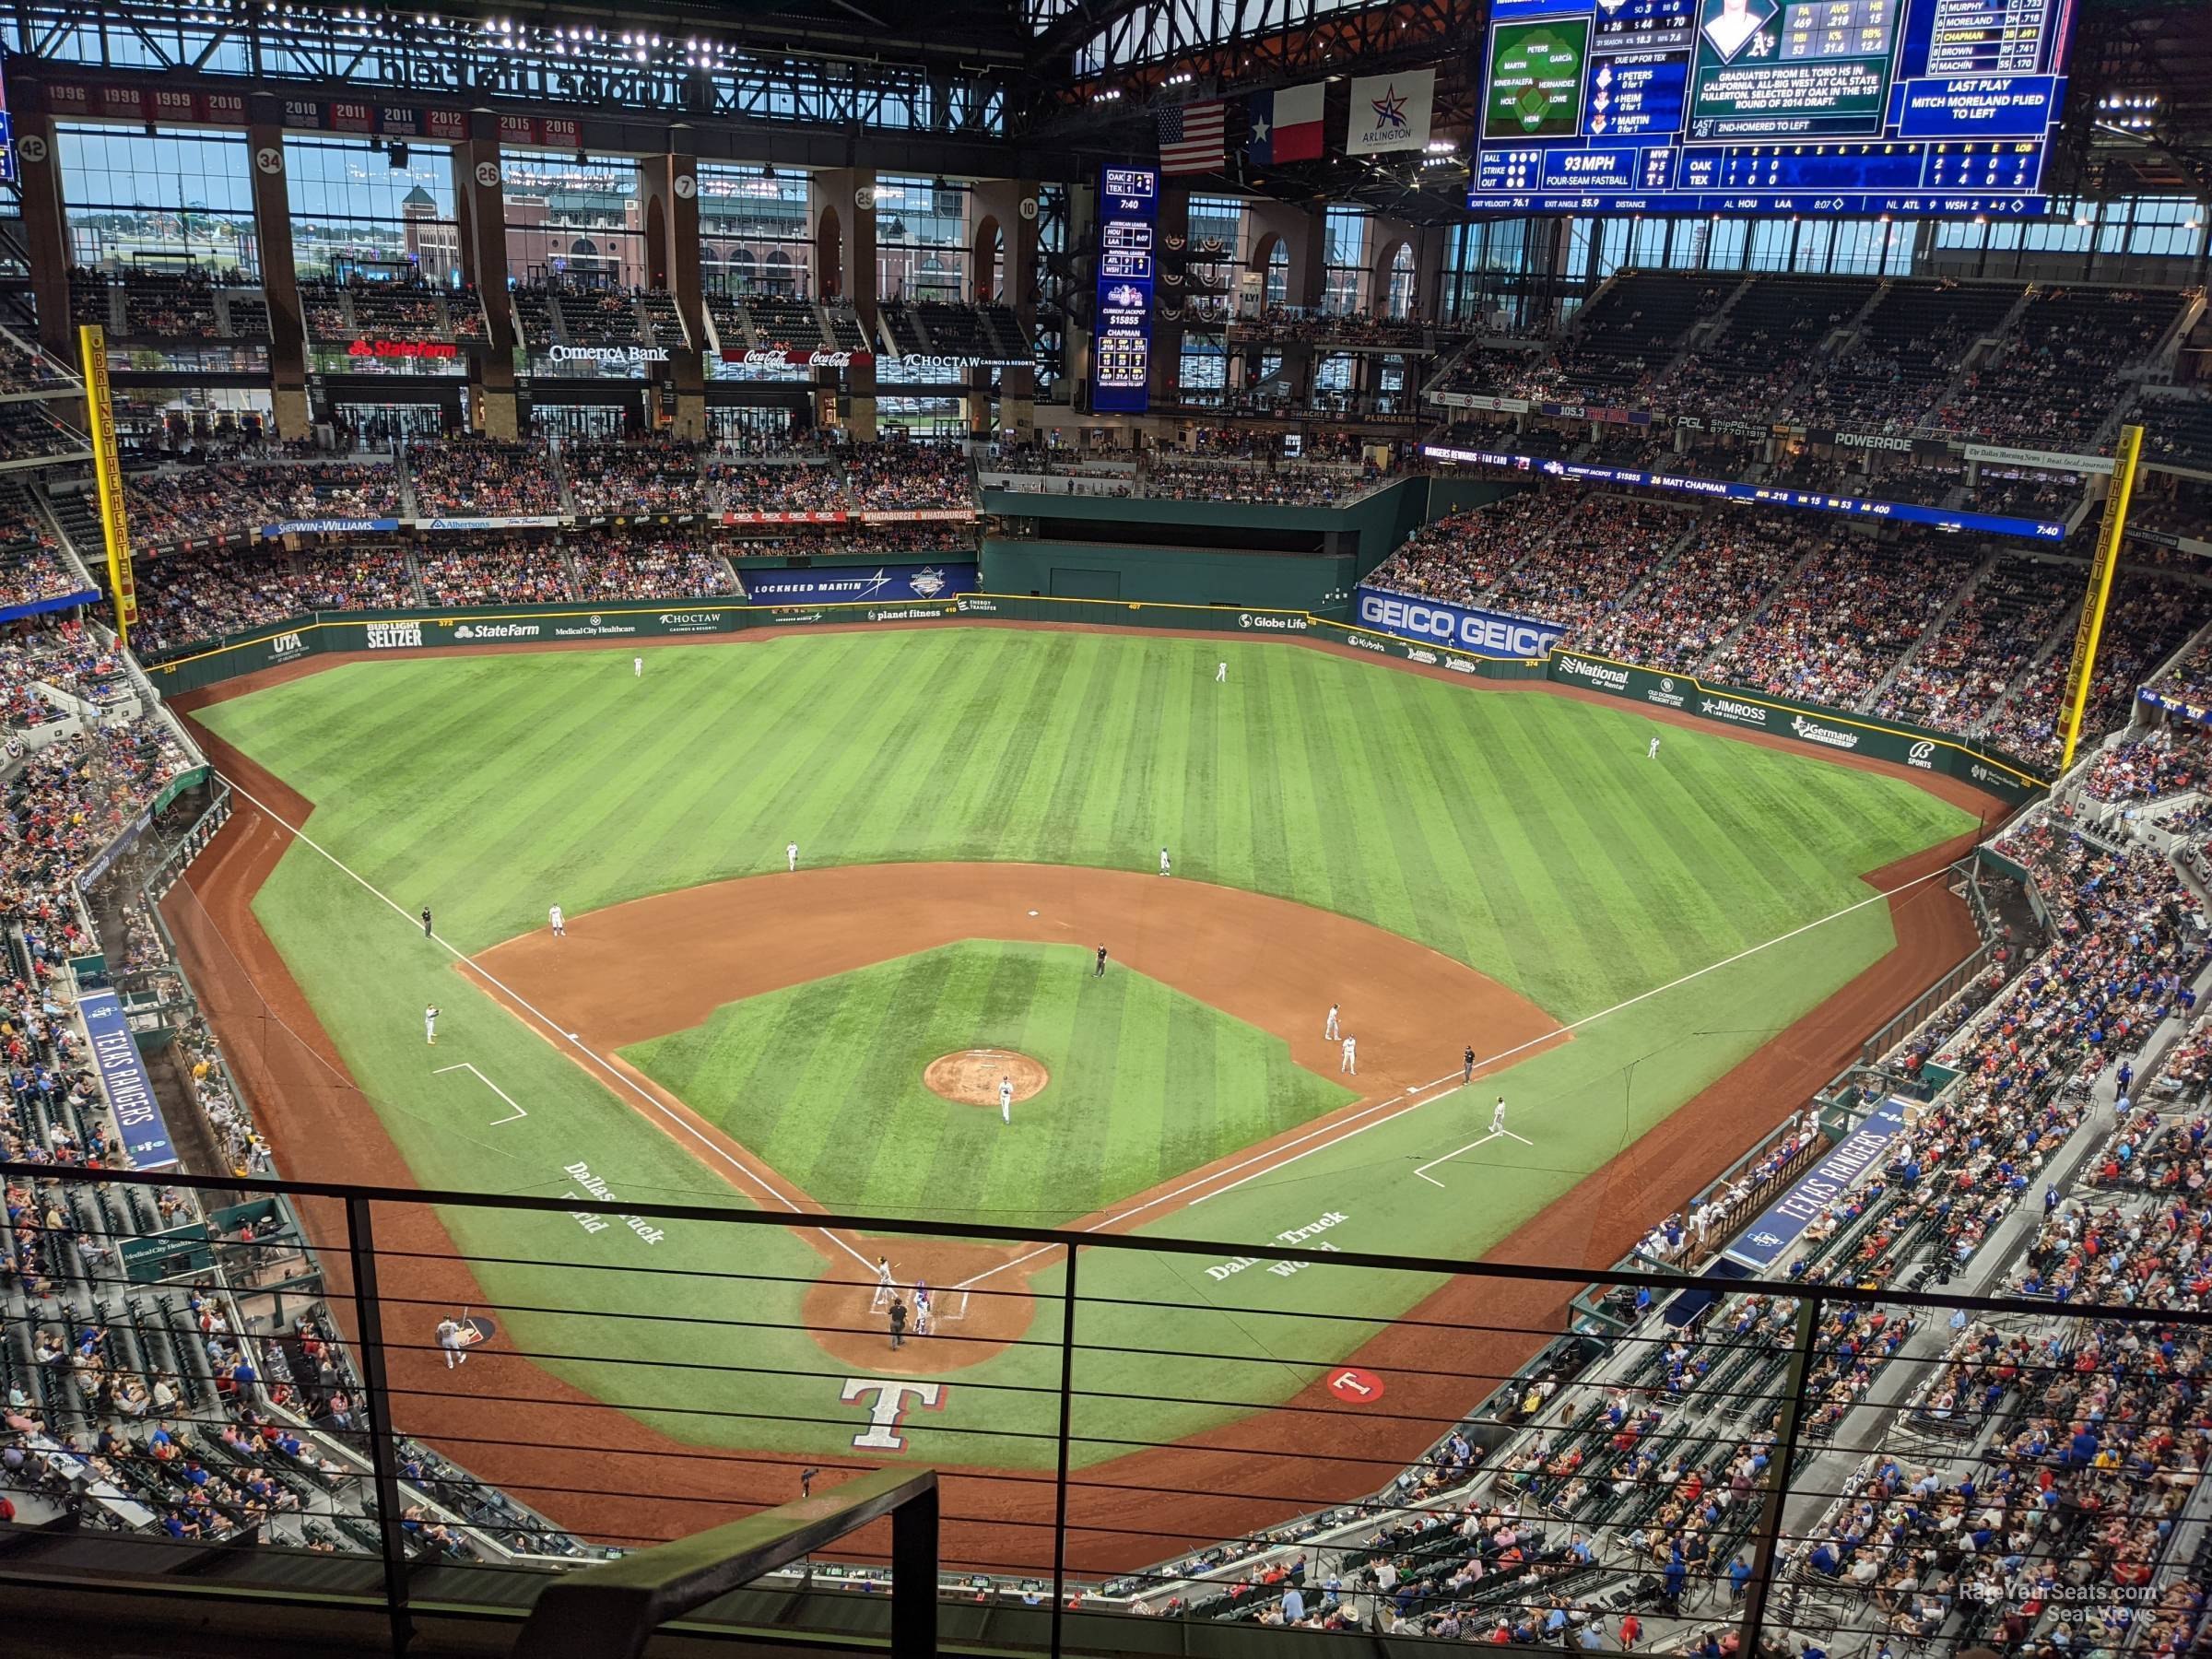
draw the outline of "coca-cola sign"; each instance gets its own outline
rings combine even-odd
[[[777,347],[725,348],[721,353],[723,362],[756,369],[789,367],[840,370],[872,366],[875,358],[870,351],[818,348]]]

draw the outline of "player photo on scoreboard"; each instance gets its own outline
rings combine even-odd
[[[1777,0],[1704,0],[1700,17],[1700,31],[1724,63],[1731,63],[1781,11]]]

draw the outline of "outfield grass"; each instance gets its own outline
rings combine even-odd
[[[201,718],[317,803],[310,833],[407,912],[431,903],[443,935],[471,952],[541,924],[554,897],[574,915],[637,896],[778,867],[792,839],[810,863],[1000,858],[1149,869],[1165,841],[1182,874],[1340,911],[1431,946],[1489,973],[1565,1022],[1593,1013],[1868,899],[1859,875],[1971,828],[1971,818],[1902,781],[1671,726],[1659,761],[1643,758],[1653,724],[1630,709],[1456,685],[1281,644],[948,629],[657,649],[633,679],[627,650],[350,665],[214,707]],[[1892,943],[1886,909],[1875,903],[1579,1030],[1574,1041],[1458,1095],[1141,1230],[1254,1242],[1336,1209],[1343,1249],[1475,1256],[1844,982]],[[255,906],[347,1062],[424,1183],[560,1194],[581,1161],[626,1198],[742,1203],[720,1172],[467,983],[414,926],[302,845],[284,856]],[[748,1230],[745,1281],[640,1279],[625,1270],[726,1270],[729,1229],[678,1227],[656,1245],[621,1229],[587,1234],[564,1216],[516,1224],[458,1212],[446,1219],[472,1253],[535,1258],[479,1269],[513,1333],[575,1382],[688,1440],[827,1453],[850,1450],[831,1361],[792,1325],[822,1258],[793,1233]],[[1201,1263],[1100,1253],[1085,1261],[1086,1291],[1129,1301],[1085,1312],[1084,1340],[1213,1355],[1148,1362],[1140,1392],[1102,1355],[1083,1362],[1117,1398],[1085,1402],[1078,1461],[1113,1455],[1112,1437],[1184,1435],[1288,1394],[1363,1335],[1431,1286],[1421,1275],[1207,1277]],[[1050,1445],[969,1433],[1028,1422],[1021,1398],[956,1388],[915,1439],[921,1456],[1036,1466]],[[726,1328],[624,1324],[618,1311],[673,1296],[698,1317],[741,1324],[758,1374],[642,1371],[625,1358],[729,1358]],[[1478,1135],[1493,1088],[1504,1088],[1535,1145],[1500,1142],[1443,1170],[1447,1189],[1411,1181],[1411,1167]],[[972,1172],[988,1200],[1042,1217],[1090,1206]],[[1018,1349],[962,1374],[982,1382],[1053,1381],[1040,1350]],[[435,1071],[470,1062],[529,1110],[527,1121],[490,1126],[507,1110],[472,1073]],[[836,1171],[835,1140],[801,1148],[810,1190]],[[445,1008],[435,1052],[420,1037],[423,1003]]]
[[[722,1006],[705,1024],[623,1050],[623,1056],[828,1206],[851,1213],[951,1215],[1061,1222],[1082,1216],[1351,1101],[1356,1094],[1292,1063],[1286,1042],[1119,964],[1094,980],[1090,951],[1074,947],[971,940]],[[997,1110],[947,1101],[923,1085],[923,1070],[936,1056],[970,1048],[1013,1049],[1042,1063],[1051,1080],[1004,1125]]]

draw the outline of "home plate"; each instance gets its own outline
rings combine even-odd
[[[1030,917],[1036,917],[1039,913],[1038,910],[1031,909],[1027,912]]]

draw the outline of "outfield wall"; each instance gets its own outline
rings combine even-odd
[[[1345,623],[1301,609],[971,593],[924,600],[768,606],[718,601],[686,604],[485,607],[314,613],[234,636],[146,667],[149,679],[166,697],[317,655],[362,652],[400,655],[451,647],[723,636],[765,629],[995,620],[1209,631],[1249,637],[1315,641],[1488,680],[1547,680],[1821,750],[1849,753],[1962,779],[2014,806],[2041,794],[2048,781],[2009,755],[1927,729],[1646,669],[1561,647],[1530,658],[1484,657]]]

